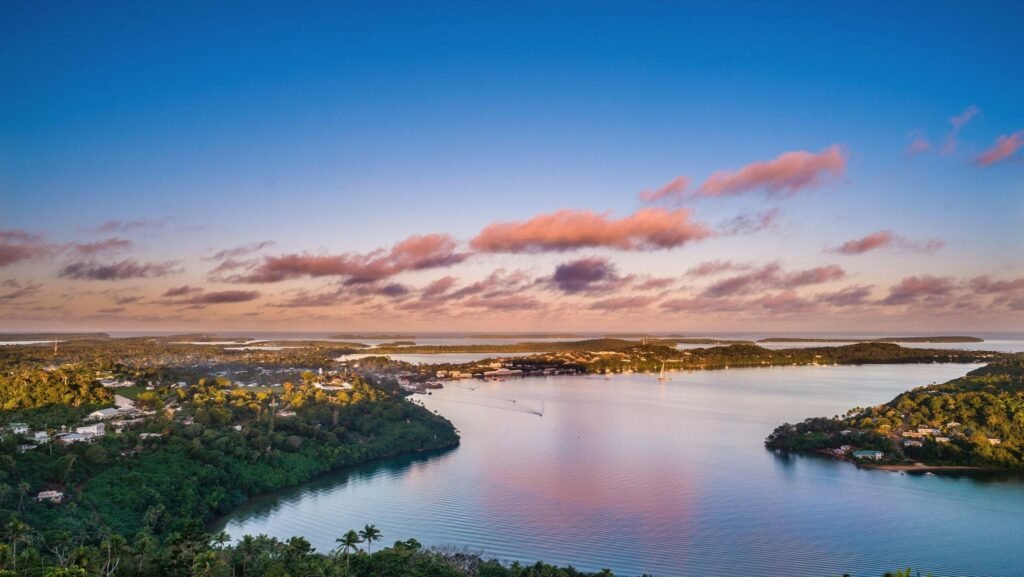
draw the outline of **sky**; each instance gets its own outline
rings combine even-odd
[[[1001,2],[820,3],[384,2],[355,3],[10,2],[0,28],[0,330],[545,331],[1018,331],[1024,324],[1024,77],[1020,72],[1020,33],[1024,4]]]

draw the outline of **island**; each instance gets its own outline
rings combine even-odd
[[[879,342],[904,343],[948,343],[957,344],[986,342],[982,338],[970,336],[943,336],[916,336],[868,338],[820,338],[772,337],[760,339],[756,342],[765,343],[826,343]]]
[[[1024,470],[1024,354],[1008,355],[949,382],[919,387],[902,394],[885,404],[869,408],[854,407],[841,417],[810,418],[800,423],[779,425],[766,439],[765,446],[774,450],[822,453],[866,467],[903,471],[966,470]]]

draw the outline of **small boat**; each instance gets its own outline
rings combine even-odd
[[[659,382],[663,382],[671,380],[671,378],[666,375],[665,372],[665,363],[663,360],[661,367],[660,374],[659,372],[658,380]]]

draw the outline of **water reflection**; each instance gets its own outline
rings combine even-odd
[[[247,505],[224,523],[231,535],[267,533],[279,537],[302,534],[321,550],[333,547],[334,538],[349,528],[373,522],[385,532],[385,542],[414,537],[429,545],[469,546],[505,560],[531,562],[537,559],[589,569],[610,567],[625,575],[819,575],[838,574],[874,575],[909,565],[944,575],[1014,575],[1024,563],[1024,534],[1012,530],[1024,516],[1024,483],[1009,476],[920,476],[863,470],[823,456],[781,454],[763,449],[763,439],[778,423],[841,412],[852,406],[878,404],[915,385],[958,377],[973,367],[961,365],[870,366],[854,367],[785,367],[677,373],[673,381],[659,384],[652,375],[621,375],[614,378],[559,377],[478,383],[473,387],[448,387],[420,400],[451,419],[463,433],[462,446],[438,457],[402,459],[321,479],[310,485]],[[543,417],[507,408],[514,405],[544,406]]]

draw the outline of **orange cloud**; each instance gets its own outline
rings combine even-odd
[[[711,175],[696,192],[697,196],[711,197],[735,195],[754,190],[763,190],[773,194],[793,194],[801,190],[819,187],[828,181],[842,176],[845,171],[847,156],[845,149],[840,145],[833,145],[818,153],[803,151],[786,152],[769,161],[752,163],[734,172],[720,171]]]
[[[645,202],[652,202],[670,197],[682,198],[690,182],[688,177],[684,176],[679,176],[668,183],[657,189],[642,191],[639,195],[640,199]]]
[[[484,252],[531,253],[603,247],[635,251],[645,251],[674,248],[689,242],[703,239],[711,235],[711,231],[703,225],[690,221],[690,211],[685,209],[670,210],[652,208],[641,210],[627,217],[616,220],[605,215],[583,210],[563,210],[548,214],[543,214],[522,222],[499,222],[487,226],[470,243],[472,248]]]
[[[991,147],[976,158],[976,163],[981,166],[991,166],[1008,158],[1024,145],[1024,129],[1009,135],[1000,135]]]

